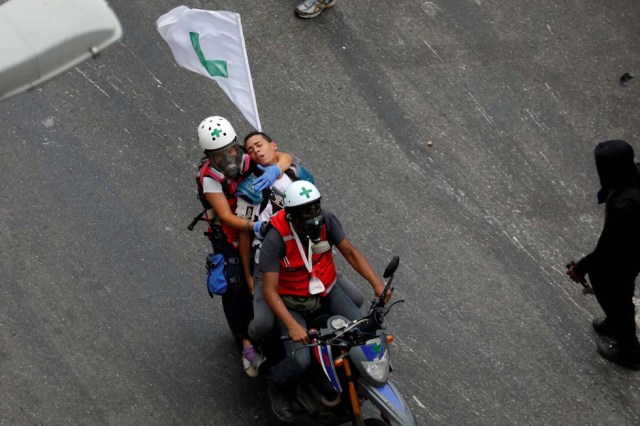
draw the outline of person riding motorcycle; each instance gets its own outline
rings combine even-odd
[[[344,316],[350,320],[362,318],[362,313],[336,282],[337,275],[331,248],[335,245],[354,270],[369,282],[377,297],[383,292],[384,285],[360,251],[347,239],[340,223],[335,215],[321,208],[321,194],[312,182],[296,181],[288,186],[284,194],[284,209],[276,213],[271,220],[271,228],[267,233],[263,242],[260,255],[260,269],[264,276],[264,298],[278,318],[277,324],[281,333],[289,336],[290,340],[284,343],[286,356],[273,367],[269,387],[269,393],[275,415],[283,421],[290,421],[296,416],[288,392],[301,378],[310,363],[309,349],[299,349],[308,342],[307,327],[308,320],[321,313]]]
[[[235,215],[256,221],[269,222],[273,215],[284,208],[283,195],[287,187],[293,182],[299,180],[306,180],[313,183],[313,176],[303,167],[299,165],[293,165],[290,169],[286,171],[268,188],[257,194],[255,190],[250,194],[244,194],[250,191],[244,188],[245,179],[238,190],[240,194]],[[250,288],[253,295],[253,312],[254,316],[249,326],[249,335],[254,342],[262,340],[268,336],[275,327],[275,316],[264,299],[263,284],[263,275],[259,267],[260,248],[264,236],[259,231],[253,240],[253,254],[254,264],[252,269],[245,269],[245,276],[253,275],[253,284]],[[255,131],[248,134],[244,140],[244,147],[254,164],[268,167],[277,161],[278,143],[264,132]],[[359,308],[364,304],[364,298],[359,288],[345,276],[337,273],[337,282]],[[260,176],[260,170],[255,170],[256,175]],[[246,256],[251,256],[248,252]]]
[[[199,192],[199,197],[205,209],[205,218],[209,225],[208,233],[214,252],[224,256],[224,274],[227,284],[226,290],[222,297],[223,309],[229,326],[235,338],[242,342],[243,350],[242,362],[247,374],[252,377],[257,376],[257,369],[264,360],[253,348],[247,329],[252,317],[252,304],[247,282],[251,277],[245,277],[241,263],[250,261],[241,257],[239,249],[239,234],[250,232],[256,223],[248,219],[242,219],[234,214],[237,202],[236,189],[250,168],[250,159],[238,143],[235,130],[228,120],[219,116],[211,116],[201,122],[197,130],[200,147],[204,150],[205,156],[196,176]],[[253,184],[260,188],[271,186],[282,172],[290,167],[292,158],[289,154],[279,153],[277,164],[264,168],[264,174]],[[245,237],[246,245],[250,240]]]

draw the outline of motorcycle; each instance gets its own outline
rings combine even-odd
[[[389,306],[385,304],[387,294],[393,290],[392,283],[394,274],[399,264],[399,257],[395,256],[385,270],[383,277],[389,279],[380,297],[372,301],[368,314],[361,319],[352,322],[338,315],[318,319],[322,327],[308,329],[310,343],[299,349],[311,348],[317,361],[296,388],[296,398],[308,416],[322,424],[339,424],[348,423],[358,426],[394,425],[403,426],[418,425],[415,416],[411,411],[401,393],[389,379],[391,369],[389,347],[394,337],[386,333],[383,323],[385,317],[393,306],[404,301],[397,301]],[[367,401],[380,413],[380,418],[364,418],[362,406]],[[336,401],[329,401],[322,397],[322,387],[327,388],[329,382]],[[289,336],[281,336],[281,340],[287,340]]]

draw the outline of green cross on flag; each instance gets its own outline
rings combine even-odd
[[[199,38],[199,34],[195,32],[189,32],[190,36],[192,45],[201,63],[205,68],[211,77],[219,77],[228,78],[227,62],[222,60],[207,60],[204,55],[200,46]]]

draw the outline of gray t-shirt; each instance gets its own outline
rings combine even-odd
[[[280,272],[280,261],[286,254],[285,242],[276,229],[272,228],[266,235],[262,245],[260,256],[260,270],[263,272]],[[326,210],[322,210],[326,225],[327,235],[328,242],[333,246],[338,244],[344,240],[345,234],[340,222],[334,214]],[[303,247],[306,247],[306,238],[301,236]]]

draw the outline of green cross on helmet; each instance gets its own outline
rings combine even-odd
[[[294,182],[288,186],[284,193],[284,205],[285,209],[291,209],[315,202],[321,199],[321,195],[317,188],[312,183],[302,180]]]

